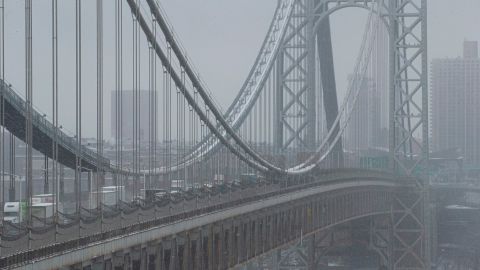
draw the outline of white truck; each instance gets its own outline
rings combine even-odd
[[[6,202],[4,208],[4,216],[3,220],[16,224],[26,221],[27,217],[27,204],[24,202]],[[39,221],[44,221],[50,218],[53,218],[55,210],[55,203],[51,202],[36,202],[31,205],[32,216],[37,219],[32,219],[36,225]],[[62,205],[60,205],[58,211],[63,211]]]
[[[110,206],[114,206],[117,202],[117,194],[115,191],[107,190],[101,190],[103,191],[96,192],[92,192],[90,193],[89,206],[90,209],[95,209],[98,205],[97,206],[97,202],[98,198],[104,205]]]
[[[32,200],[32,205],[43,203],[54,203],[54,195],[52,194],[35,194],[37,195],[33,195]]]
[[[106,192],[108,192],[113,191],[117,196],[118,194],[118,198],[115,198],[118,199],[120,201],[126,201],[126,195],[125,186],[105,186],[101,188],[101,191]],[[108,204],[106,203],[104,202],[104,204]],[[117,200],[115,200],[116,203]]]
[[[173,193],[177,192],[186,191],[190,188],[186,185],[185,180],[171,180],[171,192]]]
[[[23,222],[26,218],[27,212],[26,207],[26,203],[24,202],[6,202],[4,206],[4,215],[3,220],[14,224],[18,224]]]
[[[32,217],[33,226],[42,226],[48,223],[53,221],[54,214],[55,208],[55,203],[48,202],[46,203],[37,203],[32,205],[32,210],[31,208],[32,214],[33,219]],[[60,208],[59,211],[61,211]]]

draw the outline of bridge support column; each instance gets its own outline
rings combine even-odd
[[[199,245],[200,241],[199,232],[197,231],[191,231],[187,233],[187,239],[186,239],[188,243],[188,256],[186,256],[186,268],[184,269],[190,269],[194,270],[199,269],[200,263],[199,255],[200,253]]]
[[[143,268],[142,269],[152,270],[156,269],[160,269],[160,267],[158,257],[158,247],[157,243],[153,242],[149,242],[151,243],[148,243],[146,248],[142,251],[143,253],[144,259],[143,257],[144,262],[142,264]]]
[[[246,270],[257,270],[258,268],[256,264],[252,261],[248,262],[246,266]]]
[[[222,226],[221,237],[222,237],[221,241],[220,254],[221,254],[220,259],[220,269],[228,269],[230,265],[230,260],[232,248],[231,241],[232,224],[230,221],[226,221]]]
[[[281,256],[281,251],[282,250],[278,249],[274,251],[273,251],[271,259],[271,269],[277,270],[280,268],[278,267]]]
[[[276,246],[276,241],[278,234],[277,235],[278,227],[277,229],[278,223],[278,216],[276,212],[273,212],[270,217],[270,225],[271,229],[270,236],[270,247],[272,247]]]
[[[258,255],[263,253],[264,247],[264,219],[263,214],[259,215],[258,215],[256,219],[256,244],[255,251],[256,249],[255,255]]]
[[[386,268],[390,264],[392,257],[392,219],[387,216],[379,216],[370,218],[370,233],[369,248],[376,252],[380,258],[379,264],[382,269]]]
[[[240,220],[239,223],[239,248],[238,253],[239,261],[241,262],[246,260],[247,248],[247,244],[246,246],[247,240],[247,236],[246,238],[247,230],[247,224],[245,224],[245,222]]]
[[[83,265],[81,263],[73,265],[68,268],[70,270],[83,270]]]
[[[233,221],[232,234],[232,242],[231,261],[230,259],[231,264],[229,265],[234,265],[238,263],[239,261],[239,257],[240,237],[240,232],[241,234],[240,226],[239,222],[236,220]]]
[[[249,225],[250,229],[249,246],[250,251],[249,255],[249,259],[254,258],[256,254],[257,250],[256,251],[257,241],[257,222],[255,217],[252,217],[249,222],[250,226]]]
[[[105,261],[103,257],[98,257],[94,259],[93,258],[91,265],[91,270],[105,270]]]
[[[426,222],[429,218],[428,213],[428,194],[423,187],[415,191],[404,189],[400,189],[394,198],[392,212],[392,229],[393,233],[392,240],[392,249],[391,253],[392,257],[390,268],[395,270],[412,269],[429,269],[431,256],[429,245],[429,238],[428,223]]]
[[[315,147],[316,137],[316,113],[315,60],[315,42],[316,34],[314,30],[315,21],[314,6],[314,0],[300,0],[295,2],[293,10],[292,19],[289,20],[287,30],[278,55],[276,66],[277,72],[275,117],[274,121],[275,137],[275,144],[276,148],[280,154],[285,153],[289,147],[293,147],[297,148],[301,151],[307,151]],[[295,157],[291,155],[285,157],[288,165]]]
[[[307,258],[307,269],[310,270],[317,270],[317,267],[315,262],[316,258],[316,238],[314,233],[313,235],[309,237],[307,244],[306,242],[307,248],[306,252]]]
[[[187,264],[189,255],[189,242],[187,233],[183,233],[179,235],[176,235],[175,240],[176,252],[175,264],[175,268],[173,269],[186,269]]]
[[[129,256],[130,261],[127,265],[127,269],[141,269],[142,265],[142,248],[141,246],[137,246],[130,249]]]
[[[120,251],[113,254],[112,255],[112,266],[113,270],[122,270],[126,269],[124,266],[124,256],[123,251]]]
[[[213,270],[213,239],[213,226],[208,226],[202,229],[202,262],[203,270]]]
[[[212,269],[217,270],[219,269],[220,262],[221,260],[222,252],[221,247],[222,249],[221,241],[222,243],[222,232],[221,225],[218,225],[218,224],[213,226],[212,231],[213,229],[212,236],[212,249],[211,247],[212,253]]]
[[[182,247],[183,243],[183,239],[177,235],[176,235],[172,238],[171,243],[171,257],[170,268],[171,270],[175,270],[180,269],[181,251],[183,251]]]
[[[161,244],[161,263],[160,265],[162,270],[174,270],[174,265],[173,260],[174,262],[174,257],[175,249],[173,244],[173,240],[169,238],[165,238],[167,239],[162,239]]]

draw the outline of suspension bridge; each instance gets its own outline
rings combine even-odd
[[[0,8],[1,23],[0,72],[2,198],[3,204],[17,202],[17,219],[8,219],[9,212],[4,208],[0,249],[0,266],[10,269],[234,269],[249,268],[261,258],[272,258],[267,269],[318,269],[321,256],[315,245],[321,233],[358,221],[369,221],[366,246],[378,256],[378,267],[389,269],[430,269],[429,194],[428,178],[420,173],[428,164],[427,24],[425,0],[279,0],[257,57],[240,89],[221,89],[236,95],[231,105],[224,109],[211,92],[188,56],[158,0],[70,1],[25,1],[20,4],[2,0]],[[345,8],[365,9],[368,14],[356,60],[346,89],[337,89],[329,15]],[[367,146],[363,127],[373,123],[363,112],[370,83],[385,100],[376,112],[385,119],[386,144]],[[313,243],[306,251],[304,268],[288,268],[278,250],[298,242]],[[112,142],[105,135],[105,89],[114,89],[111,100]],[[364,153],[369,146],[381,154],[374,167]],[[49,100],[49,112],[45,113],[36,107],[37,99]],[[12,25],[7,14],[17,14],[25,23]],[[95,136],[88,144],[85,138],[91,125],[95,122]],[[41,193],[35,184],[39,174],[43,181]],[[8,47],[14,38],[21,50]],[[10,28],[20,29],[23,35],[13,34]],[[67,132],[67,126],[75,127],[73,133]]]

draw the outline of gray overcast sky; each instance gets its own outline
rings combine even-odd
[[[276,5],[276,0],[200,0],[162,0],[161,2],[168,14],[169,18],[188,53],[216,98],[221,102],[224,108],[228,106],[243,82],[262,42]],[[429,58],[460,56],[463,39],[480,40],[479,20],[480,8],[480,0],[429,0]],[[353,68],[354,61],[357,54],[364,23],[367,12],[353,9],[347,9],[333,15],[332,21],[336,75],[339,88],[345,88],[347,75]],[[7,61],[7,66],[16,61],[14,54],[24,51],[20,40],[23,36],[23,0],[7,0],[7,19],[7,35],[11,35],[7,41],[7,54],[11,54]],[[49,76],[48,70],[43,70],[39,62],[49,61],[49,37],[34,36],[38,58],[33,60],[36,64],[36,78]],[[23,69],[7,68],[6,79],[14,84],[19,92],[24,93]],[[63,95],[65,112],[61,120],[70,129],[73,129],[74,109],[65,110],[75,105],[71,101],[72,95]],[[50,112],[50,90],[41,91],[37,88],[35,94],[35,103],[42,111]],[[89,104],[90,99],[86,99],[86,106],[92,106],[85,118],[85,135],[95,136],[95,123],[87,120],[95,117],[94,104]],[[37,14],[48,13],[50,0],[35,0]],[[42,28],[48,32],[50,20],[46,18],[45,23],[34,23],[34,29]],[[61,14],[64,25],[73,23],[73,12],[71,16]],[[60,29],[61,35],[74,37],[73,27],[68,30]],[[94,48],[94,44],[89,44],[87,34],[85,38],[85,52]],[[94,89],[94,82],[88,81],[84,87]],[[109,107],[107,103],[105,121],[109,123]],[[94,27],[91,20],[85,20],[86,27]],[[109,94],[110,89],[106,89],[105,100],[109,104]],[[105,135],[109,137],[109,126],[105,126]],[[87,11],[92,0],[87,0],[85,6]],[[94,64],[87,59],[83,65]],[[112,52],[107,47],[106,58]],[[91,68],[84,73],[91,73],[95,69]],[[42,86],[49,87],[48,81]],[[68,51],[59,53],[67,55]],[[95,93],[91,89],[90,95]],[[106,71],[107,76],[112,74]],[[89,93],[87,88],[85,95]],[[24,67],[20,64],[15,66]],[[37,20],[42,20],[37,16]]]
[[[231,93],[216,92],[222,89],[238,89],[246,75],[252,63],[271,17],[277,1],[271,0],[244,0],[240,1],[210,0],[197,1],[187,0],[163,0],[162,2],[174,26],[184,45],[195,62],[214,93],[223,100],[227,100],[232,97]],[[429,58],[446,57],[455,57],[461,55],[463,39],[480,40],[480,0],[428,0],[429,38]],[[351,9],[345,9],[333,15],[332,22],[337,78],[340,87],[344,85],[348,74],[353,68],[354,61],[357,54],[364,23],[367,12],[363,10]]]

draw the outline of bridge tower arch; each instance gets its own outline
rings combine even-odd
[[[414,173],[416,169],[428,159],[428,82],[426,0],[371,0],[361,1],[339,0],[294,0],[294,7],[277,61],[277,90],[275,132],[275,145],[281,152],[293,147],[300,151],[310,149],[315,146],[317,135],[318,109],[315,102],[318,95],[323,91],[325,113],[328,129],[332,127],[334,120],[338,113],[338,100],[334,72],[329,15],[341,9],[352,7],[368,9],[377,2],[374,10],[384,21],[389,33],[389,139],[390,167],[393,171],[408,175]],[[342,141],[338,140],[333,154],[341,157],[343,150]],[[315,76],[316,68],[320,68],[320,79]],[[315,62],[317,56],[321,56],[317,67]]]
[[[374,10],[382,19],[388,29],[389,39],[389,82],[388,86],[389,100],[389,166],[393,172],[408,176],[413,174],[428,161],[429,155],[428,124],[428,81],[426,0],[294,0],[295,5],[277,62],[277,90],[275,132],[275,146],[283,154],[290,148],[294,148],[298,151],[315,148],[317,135],[318,109],[315,102],[319,94],[323,94],[325,114],[328,129],[331,129],[338,112],[338,101],[334,70],[329,15],[341,9],[351,7],[369,9],[374,5]],[[416,193],[396,196],[391,216],[392,242],[390,263],[391,269],[428,269],[430,260],[428,234],[428,193],[424,183],[418,180]],[[338,159],[339,165],[343,160],[343,145],[340,139],[331,154]],[[320,78],[316,78],[316,68],[320,68]],[[318,56],[319,66],[315,61]]]

